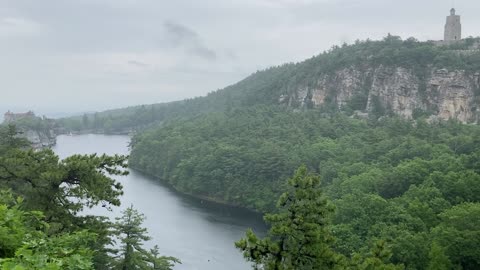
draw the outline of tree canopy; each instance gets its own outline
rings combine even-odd
[[[332,234],[337,240],[333,245],[334,250],[350,258],[355,252],[367,256],[378,240],[385,240],[392,253],[391,263],[404,264],[407,269],[425,269],[429,263],[429,255],[434,242],[444,250],[452,265],[472,269],[478,267],[478,255],[459,251],[468,248],[475,251],[476,228],[452,226],[453,221],[448,218],[450,211],[461,211],[463,205],[480,203],[480,140],[480,127],[449,121],[429,124],[425,119],[407,120],[395,117],[365,120],[353,119],[340,113],[327,116],[316,110],[302,112],[285,110],[278,107],[260,106],[251,108],[237,109],[224,113],[212,113],[189,119],[169,121],[159,128],[140,133],[133,138],[130,166],[169,183],[178,190],[189,194],[265,212],[275,211],[275,199],[288,189],[286,181],[295,170],[304,163],[310,171],[320,175],[324,192],[336,208],[332,223]],[[469,206],[463,213],[474,211],[475,207]]]
[[[33,269],[57,270],[64,269],[78,270],[97,269],[112,269],[123,262],[114,255],[119,252],[114,248],[115,238],[125,232],[130,233],[130,237],[118,238],[120,244],[130,246],[132,237],[131,232],[141,225],[142,219],[136,218],[132,228],[122,223],[114,224],[104,217],[79,215],[85,208],[98,207],[112,207],[120,205],[120,197],[123,193],[122,186],[113,176],[127,174],[127,156],[111,155],[75,155],[62,160],[49,149],[36,151],[29,148],[28,142],[18,137],[15,125],[0,127],[0,195],[0,265],[2,269],[20,270]],[[158,247],[148,251],[142,251],[142,256],[149,260],[146,265],[140,260],[117,269],[156,269],[169,270],[174,264],[180,262],[176,258],[160,256]],[[142,237],[136,239],[135,244],[139,246],[149,239],[145,231],[141,230]],[[142,216],[130,208],[133,217]]]

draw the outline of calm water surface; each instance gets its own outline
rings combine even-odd
[[[247,229],[252,228],[256,233],[265,234],[266,228],[260,216],[244,210],[214,204],[182,195],[163,185],[159,181],[131,170],[129,176],[118,178],[124,187],[124,194],[121,200],[123,205],[110,212],[102,208],[89,210],[89,214],[105,215],[113,218],[120,215],[121,210],[133,204],[136,209],[145,214],[147,218],[144,225],[148,230],[153,239],[146,246],[158,245],[162,254],[180,258],[183,262],[174,269],[231,270],[244,270],[251,269],[243,259],[241,254],[234,247],[234,242],[242,237]],[[89,154],[94,153],[105,154],[128,154],[129,136],[84,135],[77,136],[59,136],[54,151],[62,158],[75,154]]]

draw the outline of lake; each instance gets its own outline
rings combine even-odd
[[[123,205],[110,212],[101,207],[85,211],[89,214],[102,215],[113,218],[120,215],[120,211],[132,205],[147,217],[144,225],[153,239],[146,244],[147,248],[158,244],[162,255],[175,256],[183,262],[174,269],[229,270],[246,270],[251,268],[234,246],[234,242],[243,237],[247,229],[251,228],[260,235],[264,235],[267,229],[260,215],[246,210],[212,203],[180,194],[158,180],[131,170],[129,175],[117,178],[124,186],[124,194],[121,200]],[[128,144],[130,140],[128,136],[91,135],[61,136],[57,137],[57,143],[53,150],[62,158],[75,154],[90,154],[94,153],[119,154],[127,155],[129,151]]]

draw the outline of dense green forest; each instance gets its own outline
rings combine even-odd
[[[289,179],[287,183],[288,187],[286,192],[281,195],[277,203],[277,209],[275,213],[265,215],[265,221],[271,225],[268,235],[262,239],[258,238],[252,230],[248,230],[244,238],[235,243],[236,247],[242,251],[245,259],[253,263],[254,269],[273,270],[327,269],[338,270],[367,270],[371,269],[394,270],[405,270],[404,264],[391,264],[392,253],[387,243],[383,240],[377,240],[368,251],[358,251],[348,256],[341,254],[332,247],[337,239],[332,235],[331,216],[336,210],[329,200],[323,195],[323,191],[320,185],[320,176],[308,173],[306,166],[302,166],[298,169],[293,177]],[[448,267],[448,258],[443,254],[437,254],[441,256],[430,258],[428,262],[428,269],[444,269],[442,268],[431,268],[441,264]]]
[[[270,265],[276,270],[280,259],[288,270],[298,266],[289,252],[281,251],[282,245],[314,245],[310,242],[302,242],[306,234],[324,233],[331,240],[314,237],[318,254],[301,253],[297,256],[319,256],[330,262],[329,266],[314,264],[321,268],[343,265],[347,269],[480,269],[480,231],[475,224],[480,224],[480,127],[451,121],[430,123],[417,113],[414,120],[397,119],[385,110],[374,110],[366,120],[348,117],[366,98],[358,95],[340,109],[334,101],[334,93],[328,93],[324,106],[313,108],[312,104],[281,104],[279,97],[290,94],[297,89],[314,86],[319,76],[347,67],[354,67],[359,70],[381,66],[402,67],[412,71],[420,81],[432,67],[464,70],[467,74],[480,71],[480,52],[465,54],[458,51],[468,49],[480,39],[468,38],[461,43],[443,46],[430,42],[420,42],[412,38],[405,40],[390,35],[381,41],[359,41],[354,44],[338,46],[300,63],[291,63],[257,72],[236,84],[201,97],[170,103],[139,106],[57,120],[57,124],[68,132],[135,133],[131,142],[132,151],[129,161],[131,167],[167,182],[179,191],[215,201],[244,207],[262,212],[273,212],[266,217],[271,226],[270,238],[259,239],[250,233],[236,245],[244,252],[247,259],[259,265]],[[306,196],[310,191],[297,188],[317,182],[326,199],[330,200],[332,209],[319,203],[320,210],[303,200],[298,204],[279,201],[276,206],[276,199],[282,194],[297,190]],[[319,181],[303,176],[313,182],[291,186],[286,180],[302,165],[319,176]],[[332,224],[318,227],[312,225],[324,215],[331,215]],[[310,210],[302,212],[298,219],[291,219],[295,209],[308,206]],[[300,239],[288,239],[286,232],[290,232]],[[309,221],[303,231],[299,231],[302,221]]]
[[[19,270],[34,269],[51,270],[70,269],[74,270],[93,269],[151,269],[168,270],[181,261],[176,258],[160,256],[158,246],[150,250],[143,249],[143,242],[151,239],[142,225],[145,217],[130,206],[113,223],[104,217],[79,215],[84,208],[100,205],[107,207],[119,205],[123,187],[109,176],[127,174],[124,156],[75,155],[61,161],[50,150],[32,151],[25,140],[18,139],[14,125],[0,129],[0,264],[3,269]],[[479,233],[476,227],[479,211],[478,203],[466,202],[449,203],[439,192],[427,192],[433,189],[430,185],[417,200],[411,200],[414,211],[397,212],[385,206],[386,201],[379,198],[368,200],[369,204],[357,204],[356,208],[349,206],[350,210],[379,211],[381,215],[368,217],[399,221],[405,219],[401,226],[390,229],[391,224],[382,221],[377,235],[354,233],[356,237],[366,237],[360,245],[353,245],[348,230],[333,222],[338,218],[338,213],[345,214],[336,202],[325,196],[329,186],[321,185],[321,175],[309,173],[306,166],[301,166],[291,178],[284,182],[284,190],[271,214],[266,214],[265,219],[270,226],[268,236],[260,240],[252,231],[247,231],[245,238],[239,240],[235,245],[253,265],[254,269],[275,270],[339,269],[367,270],[374,269],[392,270],[413,269],[478,269],[478,257],[474,248],[478,245]],[[434,224],[433,233],[411,231],[425,229],[424,219]],[[425,210],[433,206],[439,214],[434,222],[434,214]],[[427,253],[426,257],[416,253],[425,247]],[[420,234],[421,239],[411,239],[406,236]],[[355,194],[366,199],[375,194]],[[361,221],[361,215],[350,216],[347,212],[348,217]],[[455,122],[443,128],[456,129]],[[414,254],[417,264],[408,263]],[[417,243],[410,240],[432,241]],[[401,239],[391,238],[399,233]],[[467,248],[473,249],[471,253],[465,252]],[[396,123],[391,123],[398,128],[402,128]],[[121,245],[111,245],[115,241]],[[405,262],[397,258],[407,258]]]
[[[458,53],[458,51],[470,48],[473,44],[480,42],[480,38],[467,38],[461,43],[457,43],[446,46],[439,46],[433,42],[421,42],[413,38],[403,40],[399,37],[390,35],[379,41],[365,40],[348,45],[336,46],[318,55],[299,63],[290,63],[260,71],[235,84],[220,90],[214,91],[203,97],[198,97],[175,102],[149,105],[144,105],[95,113],[86,114],[82,116],[61,119],[57,122],[68,131],[76,132],[81,131],[111,133],[126,133],[136,130],[144,130],[158,125],[166,121],[178,118],[191,118],[203,113],[218,112],[227,112],[233,109],[261,105],[278,105],[280,96],[291,94],[292,91],[315,85],[319,77],[323,74],[330,74],[342,68],[353,67],[359,70],[381,66],[403,67],[413,71],[420,80],[425,77],[427,69],[432,67],[464,70],[468,72],[477,72],[480,68],[480,52],[467,54]],[[361,95],[355,95],[349,105],[338,109],[334,97],[335,93],[329,93],[325,100],[326,102],[320,109],[326,112],[332,112],[340,109],[349,112],[356,108],[355,104],[363,101]],[[292,107],[300,108],[302,104],[288,104]],[[308,109],[312,104],[305,104]],[[480,88],[477,93],[480,97]]]
[[[438,247],[437,252],[444,252],[453,265],[459,265],[464,269],[478,269],[480,265],[480,231],[475,224],[480,224],[480,126],[466,125],[452,121],[429,124],[421,119],[416,121],[388,118],[361,120],[350,118],[341,113],[327,116],[316,110],[302,112],[288,111],[280,107],[261,106],[204,115],[188,120],[176,120],[134,136],[129,164],[134,168],[159,178],[183,192],[261,211],[272,211],[277,197],[288,188],[285,182],[300,165],[305,164],[311,171],[319,174],[326,194],[336,208],[332,232],[337,239],[334,249],[347,256],[367,248],[379,239],[384,239],[392,246],[392,262],[405,265],[409,269],[426,269],[432,246]]]
[[[104,217],[97,216],[81,215],[83,209],[98,206],[110,207],[119,206],[123,187],[111,176],[127,174],[126,156],[117,156],[77,155],[61,160],[50,150],[35,151],[29,147],[29,142],[19,138],[15,125],[0,126],[0,268],[7,270],[55,270],[120,269],[124,270],[143,269],[172,269],[174,263],[180,262],[176,258],[160,256],[157,248],[148,251],[143,248],[144,241],[149,240],[146,230],[142,228],[143,216],[131,207],[126,209],[122,217],[113,222]]]

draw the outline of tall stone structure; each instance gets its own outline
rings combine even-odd
[[[462,39],[461,34],[461,28],[460,15],[456,15],[456,11],[453,7],[450,11],[450,16],[447,16],[445,28],[444,39],[444,41],[449,41],[449,42],[453,41],[457,41]]]

